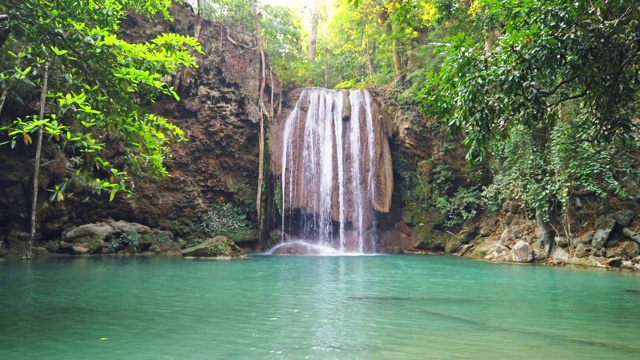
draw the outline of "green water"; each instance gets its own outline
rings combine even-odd
[[[0,263],[0,359],[516,359],[640,359],[640,275],[543,267],[498,265],[450,257],[426,256],[371,256],[367,257],[261,257],[236,261],[190,261],[168,258],[61,258],[30,262]]]

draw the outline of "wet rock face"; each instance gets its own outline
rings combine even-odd
[[[227,38],[227,32],[248,39],[253,38],[241,29],[228,29],[203,21],[184,5],[173,5],[170,10],[174,18],[173,22],[130,16],[123,20],[123,37],[135,42],[147,41],[165,31],[194,36],[197,30],[205,55],[197,55],[198,68],[180,71],[168,82],[176,88],[181,102],[168,98],[157,99],[151,111],[166,118],[183,129],[189,141],[172,147],[172,157],[164,163],[171,176],[158,182],[134,178],[130,186],[136,193],[130,200],[120,195],[111,203],[103,195],[88,203],[81,202],[90,191],[69,188],[74,195],[59,203],[49,203],[45,189],[61,182],[68,174],[65,168],[67,158],[50,150],[44,154],[43,163],[50,162],[41,170],[40,181],[42,187],[39,201],[41,238],[58,240],[65,229],[79,225],[103,221],[110,217],[168,230],[179,236],[188,235],[190,222],[208,210],[211,204],[233,202],[243,208],[254,207],[257,186],[259,129],[257,107],[259,89],[260,59],[252,44],[232,43]],[[33,149],[20,145],[14,150],[4,145],[0,150],[0,239],[13,231],[25,231],[29,225]],[[280,85],[274,75],[275,98],[277,103],[280,95]],[[118,152],[114,149],[114,158],[106,159],[118,164]],[[253,217],[253,211],[246,210]]]

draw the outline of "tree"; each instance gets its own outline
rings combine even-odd
[[[174,90],[161,81],[182,66],[195,67],[196,63],[189,51],[202,51],[195,39],[175,34],[163,34],[146,43],[130,43],[119,37],[120,20],[131,11],[147,15],[159,14],[166,19],[171,19],[168,10],[171,0],[149,0],[145,1],[125,0],[104,2],[91,0],[78,0],[63,2],[9,0],[0,4],[0,13],[8,14],[11,34],[0,50],[0,86],[4,98],[10,98],[16,106],[23,104],[15,113],[22,115],[0,129],[8,132],[9,138],[0,144],[10,144],[12,148],[20,141],[27,145],[32,144],[32,132],[44,133],[51,147],[63,152],[72,160],[69,165],[75,169],[70,176],[92,186],[95,193],[108,192],[112,201],[118,192],[131,193],[127,186],[128,172],[144,175],[161,176],[168,174],[162,162],[169,152],[168,142],[184,140],[183,133],[178,127],[147,111],[146,106],[162,96],[178,97]],[[31,106],[22,100],[27,95],[39,89],[41,93],[40,114],[33,114]],[[63,183],[52,190],[52,200],[64,200],[64,189],[71,179],[60,179]],[[122,156],[113,163],[107,161],[105,154],[108,148],[117,150]],[[25,257],[30,257],[36,221],[32,219],[32,235]],[[35,163],[36,174],[40,163],[38,150]],[[34,179],[34,198],[38,188],[36,175]]]
[[[251,0],[251,5],[253,16],[259,53],[261,61],[260,90],[258,102],[258,106],[260,119],[259,150],[259,167],[256,204],[257,220],[259,223],[259,230],[262,234],[262,218],[261,214],[262,206],[262,190],[264,170],[265,140],[264,117],[268,115],[265,109],[264,102],[264,94],[266,83],[266,62],[259,17],[256,5],[255,0]]]
[[[637,151],[637,111],[640,103],[638,74],[640,70],[640,8],[628,2],[613,1],[595,2],[484,0],[474,4],[474,19],[488,30],[488,35],[497,27],[502,29],[492,49],[484,39],[462,33],[447,40],[441,47],[444,54],[442,69],[428,76],[420,96],[425,113],[443,120],[450,133],[464,136],[468,151],[467,158],[472,161],[495,160],[495,178],[490,193],[501,199],[513,197],[522,199],[529,210],[545,223],[551,210],[566,208],[572,193],[590,191],[604,198],[610,194],[631,195],[628,177],[637,171],[637,161],[628,155]]]
[[[313,0],[310,6],[311,7],[310,12],[310,32],[308,50],[308,59],[307,57],[308,62],[313,63],[315,60],[316,55],[317,39],[318,31],[319,15],[319,11],[317,1]]]

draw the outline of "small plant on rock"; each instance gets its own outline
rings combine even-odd
[[[140,242],[140,234],[131,226],[127,231],[121,234],[119,238],[115,239],[111,243],[111,247],[116,251],[124,248],[131,247],[137,251],[138,251]]]

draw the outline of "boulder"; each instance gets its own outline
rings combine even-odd
[[[113,228],[116,232],[120,233],[124,233],[130,231],[134,231],[139,234],[148,234],[152,230],[147,226],[136,223],[130,223],[122,220],[116,221],[110,220],[106,223]]]
[[[592,243],[593,235],[594,235],[594,231],[589,231],[587,232],[581,236],[572,239],[572,242],[571,240],[573,246],[576,247],[580,244],[586,244],[584,245],[590,244]]]
[[[382,231],[378,239],[378,243],[379,251],[386,253],[398,253],[409,252],[420,244],[411,235],[411,229],[403,222],[398,222],[395,229]],[[281,236],[277,236],[269,247],[272,247],[281,241]]]
[[[515,214],[511,213],[507,213],[505,216],[504,220],[504,224],[508,226],[511,225],[516,218],[517,217]]]
[[[81,242],[83,243],[73,243],[72,245],[72,249],[73,253],[77,255],[81,255],[88,254],[89,252],[89,247],[88,243],[87,243]]]
[[[461,248],[461,246],[467,244],[477,236],[478,232],[478,228],[475,226],[468,226],[463,228],[459,233],[448,241],[445,246],[445,251],[449,253],[455,252]]]
[[[495,248],[494,252],[491,254],[491,259],[495,261],[507,261],[508,259],[510,249],[508,247],[498,244]]]
[[[620,257],[624,258],[629,259],[633,258],[639,254],[640,254],[640,246],[636,242],[630,241],[626,241],[614,247],[607,248],[607,257]]]
[[[635,270],[634,265],[632,261],[623,261],[620,268],[630,270]]]
[[[509,258],[513,262],[524,263],[528,263],[533,261],[534,257],[533,250],[530,244],[529,245],[526,241],[520,240],[516,244],[511,250]]]
[[[613,218],[621,227],[626,227],[630,225],[635,215],[633,211],[631,210],[623,210],[609,215],[609,217]]]
[[[565,248],[569,245],[569,240],[565,237],[564,237],[559,236],[555,237],[555,242],[558,247]]]
[[[106,223],[99,222],[101,223],[96,223],[81,225],[77,227],[70,229],[62,233],[62,241],[69,242],[84,242],[92,240],[101,240],[103,241],[114,234],[116,231],[113,227]]]
[[[508,247],[512,240],[513,240],[513,235],[512,237],[511,231],[509,227],[508,227],[506,228],[505,228],[501,235],[499,240],[499,244],[503,246]]]
[[[44,247],[39,247],[36,246],[32,247],[32,254],[37,256],[40,255],[44,255],[49,253],[49,251]]]
[[[497,245],[494,251],[496,255],[504,254],[509,252],[510,250],[509,248],[503,245],[499,244],[500,245]]]
[[[516,214],[520,209],[521,208],[520,204],[516,201],[512,200],[508,200],[510,201],[507,201],[503,204],[502,209],[504,212]]]
[[[516,239],[520,239],[524,237],[525,233],[531,228],[530,224],[524,223],[523,224],[513,225],[513,223],[510,227],[513,235]]]
[[[595,249],[599,250],[605,247],[608,240],[616,224],[616,220],[612,217],[601,216],[596,222],[596,231],[592,239],[592,244]]]
[[[275,255],[321,255],[320,249],[309,244],[301,242],[293,242],[280,245],[273,250],[272,254]]]
[[[578,258],[583,258],[589,256],[591,253],[591,248],[588,246],[584,244],[581,243],[575,248],[574,252],[574,256]]]
[[[554,249],[551,254],[551,258],[556,259],[565,260],[569,259],[570,256],[569,255],[563,248],[559,247],[554,247]]]
[[[481,237],[486,237],[490,236],[493,232],[493,230],[497,222],[497,219],[493,218],[489,219],[485,219],[485,220],[481,222],[480,227],[479,233]]]
[[[238,258],[245,257],[244,253],[235,243],[224,236],[217,236],[215,237],[204,241],[199,245],[182,250],[183,257],[188,258]]]
[[[547,255],[545,251],[541,246],[539,241],[536,241],[532,246],[534,258],[534,261],[544,261],[547,257]]]

